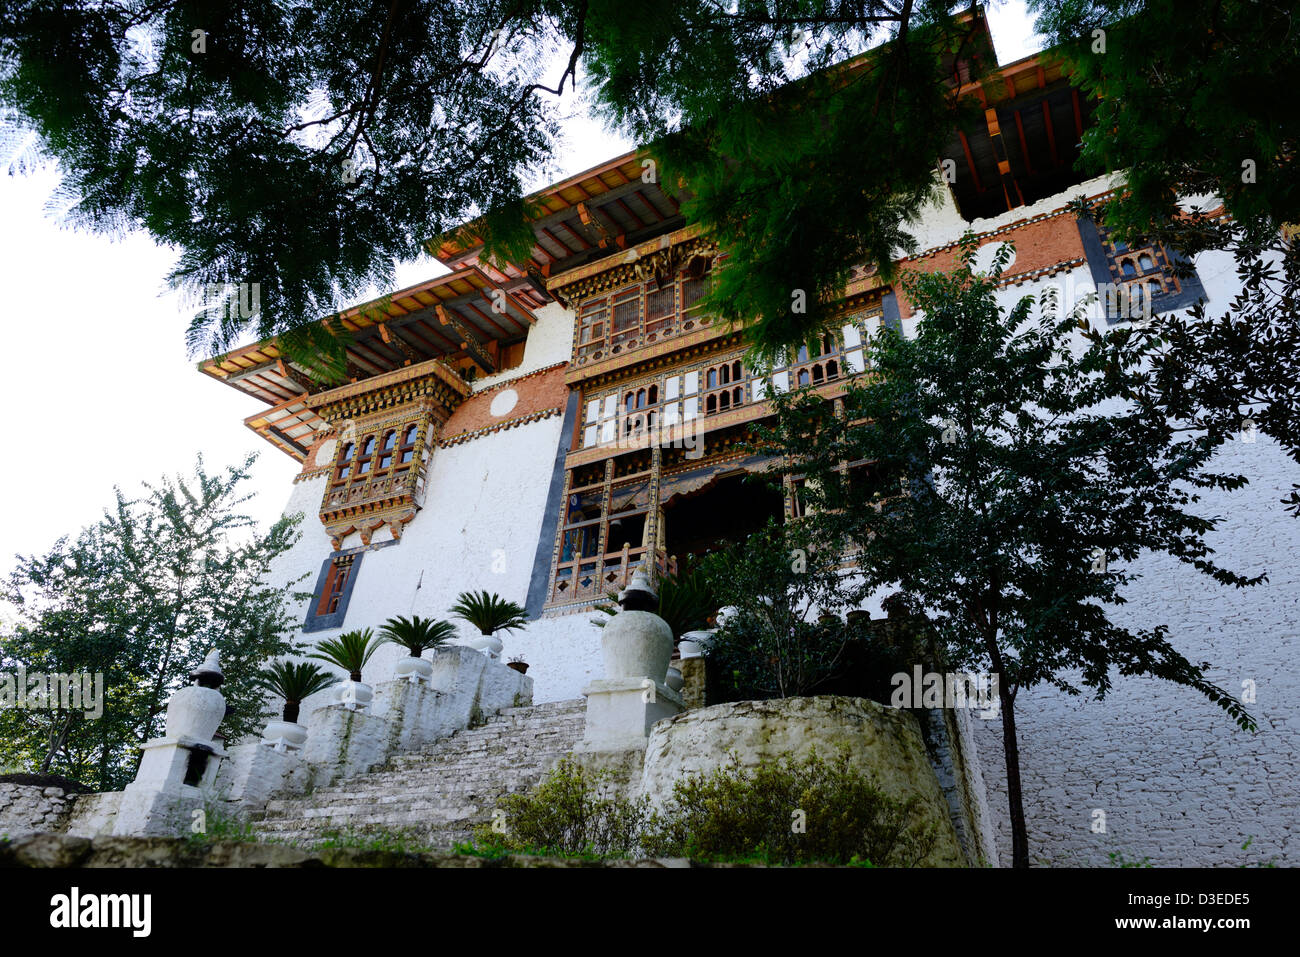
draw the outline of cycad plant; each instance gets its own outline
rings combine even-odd
[[[310,662],[293,663],[286,661],[277,661],[268,665],[253,677],[254,685],[285,700],[282,716],[285,722],[298,723],[301,703],[307,698],[335,684],[338,680],[319,666]]]
[[[317,646],[317,650],[309,657],[336,665],[348,673],[351,681],[360,683],[362,670],[382,642],[376,642],[372,629],[367,628],[341,634],[336,638],[323,641]]]
[[[452,613],[466,621],[478,629],[482,635],[491,635],[498,631],[503,632],[514,630],[523,627],[527,622],[527,615],[525,609],[513,602],[507,601],[493,593],[482,591],[477,593],[465,592],[459,595],[456,604],[451,607]]]
[[[433,648],[444,644],[456,635],[456,625],[445,620],[422,619],[418,615],[408,619],[402,616],[391,617],[384,625],[380,633],[381,643],[390,643],[400,645],[408,650],[411,657],[419,658],[426,649]]]

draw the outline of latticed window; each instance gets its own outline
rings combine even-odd
[[[355,555],[340,556],[332,562],[317,605],[316,615],[328,615],[337,612],[341,598],[345,593],[347,583],[351,575]]]
[[[381,446],[380,462],[378,468],[382,470],[388,468],[392,465],[393,455],[393,450],[396,444],[397,434],[395,430],[390,430],[384,434]]]
[[[645,309],[646,333],[658,332],[675,313],[676,299],[676,284],[669,284],[663,289],[646,293]]]
[[[583,304],[580,320],[580,326],[579,345],[586,345],[603,340],[605,335],[606,301],[604,298]]]
[[[418,425],[410,425],[406,427],[403,435],[402,444],[399,450],[399,461],[404,464],[409,463],[414,459],[415,447],[418,439],[419,429]]]
[[[639,325],[641,304],[641,288],[638,286],[619,293],[613,297],[612,318],[611,330],[615,335],[635,328]]]
[[[582,303],[578,306],[577,351],[580,358],[600,358],[604,349],[628,348],[691,328],[698,322],[698,303],[708,291],[710,278],[707,272],[700,276],[683,275],[661,287],[654,282],[636,283]]]
[[[682,312],[686,313],[695,310],[701,299],[709,292],[711,277],[706,275],[699,278],[687,279],[682,282]]]

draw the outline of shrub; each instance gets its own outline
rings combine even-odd
[[[415,828],[394,828],[373,825],[357,827],[327,829],[316,838],[308,842],[311,850],[350,849],[404,854],[428,852],[434,850],[427,836]]]
[[[591,772],[566,757],[535,790],[527,795],[509,795],[497,807],[500,828],[483,824],[475,834],[475,845],[460,848],[461,852],[495,856],[512,852],[588,858],[646,854],[687,857],[707,861],[757,861],[768,864],[828,863],[867,866],[915,866],[927,857],[936,839],[933,826],[917,823],[917,800],[899,801],[881,792],[869,775],[851,766],[846,748],[830,762],[813,753],[798,763],[787,754],[748,770],[736,762],[705,775],[693,775],[675,784],[673,794],[661,812],[652,812],[647,799],[632,800],[602,795],[610,772]]]
[[[204,801],[203,829],[199,831],[189,830],[182,835],[190,846],[198,846],[221,842],[260,843],[260,837],[256,834],[250,821],[222,802]]]
[[[609,772],[592,772],[566,756],[532,793],[524,795],[509,795],[498,804],[494,825],[483,825],[476,831],[475,838],[479,847],[491,853],[511,852],[544,853],[559,856],[622,856],[638,851],[649,816],[648,801],[631,801],[608,794],[611,776]]]
[[[724,694],[733,700],[811,695],[818,686],[842,671],[844,650],[850,637],[842,627],[828,627],[819,621],[823,614],[835,614],[845,606],[838,554],[816,549],[802,527],[770,521],[763,529],[750,535],[742,545],[734,544],[705,556],[700,569],[721,603],[735,610],[704,650],[712,673],[722,677]]]
[[[836,757],[827,762],[814,751],[798,763],[788,753],[773,761],[763,761],[752,769],[743,768],[733,754],[733,763],[705,775],[693,775],[675,784],[672,797],[656,820],[657,830],[648,843],[657,853],[703,860],[760,860],[769,864],[824,863],[914,867],[926,858],[935,844],[934,826],[916,823],[918,800],[899,801],[881,792],[871,776],[851,766],[848,750],[842,748]]]

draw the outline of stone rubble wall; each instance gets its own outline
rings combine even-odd
[[[0,835],[14,836],[32,832],[61,830],[71,811],[76,795],[57,787],[43,787],[32,785],[1,783],[0,788]]]
[[[410,853],[343,848],[309,850],[278,844],[222,842],[199,844],[180,839],[120,837],[87,838],[48,833],[26,836],[10,843],[0,842],[0,868],[262,868],[375,867],[432,868],[745,868],[766,866],[758,863],[717,864],[693,862],[683,858],[659,858],[599,861],[514,855],[489,858],[443,852]]]
[[[88,838],[111,835],[114,825],[118,808],[122,800],[123,792],[117,791],[77,795],[71,813],[67,819],[65,831],[69,835]]]
[[[847,747],[852,765],[871,773],[881,790],[897,800],[919,799],[924,822],[935,825],[938,840],[922,866],[964,867],[969,864],[951,820],[948,805],[929,759],[917,717],[907,711],[887,707],[866,699],[828,695],[816,697],[734,702],[685,712],[654,724],[646,750],[641,792],[660,807],[672,793],[674,782],[696,773],[707,773],[737,761],[746,768],[789,752],[797,761],[814,749],[825,758],[833,758],[841,747]]]

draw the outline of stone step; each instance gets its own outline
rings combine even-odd
[[[475,827],[490,820],[492,810],[504,795],[525,792],[535,785],[581,740],[585,716],[585,700],[577,699],[501,710],[481,726],[459,732],[420,751],[394,756],[383,768],[342,781],[303,797],[272,799],[254,824],[255,831],[268,840],[309,843],[331,830],[377,827],[410,833],[432,846],[447,846],[470,839]]]

